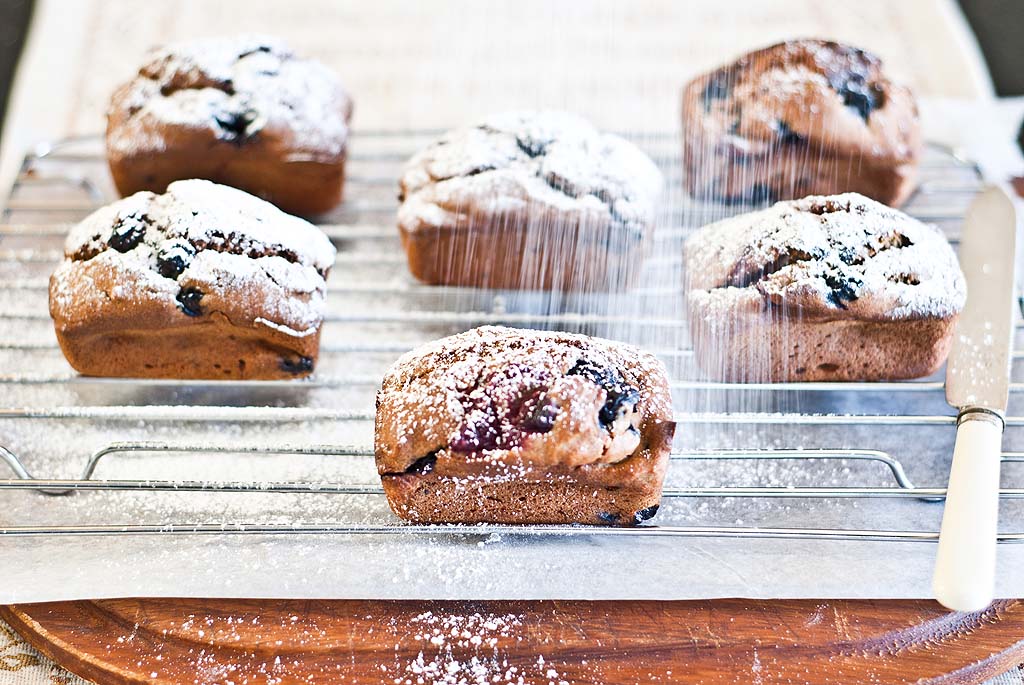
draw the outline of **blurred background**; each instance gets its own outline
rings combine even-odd
[[[2,126],[13,75],[25,39],[32,13],[33,0],[0,0],[0,127]],[[0,128],[0,138],[4,131]]]
[[[884,59],[887,72],[917,93],[926,139],[955,147],[996,178],[1023,175],[1024,162],[1014,142],[1024,116],[1024,0],[862,0],[852,3],[807,0],[641,0],[634,1],[453,0],[425,3],[409,0],[299,0],[284,4],[269,0],[0,0],[0,197],[4,197],[26,151],[34,144],[102,133],[109,94],[136,71],[148,48],[158,44],[203,36],[271,32],[285,39],[301,54],[321,60],[339,73],[355,99],[355,130],[449,128],[498,110],[530,108],[564,109],[581,114],[602,129],[663,132],[678,129],[680,88],[691,78],[755,48],[795,37],[826,37],[870,50]]]
[[[1020,39],[1024,34],[1024,0],[956,0],[977,40],[990,73],[996,94],[1000,96],[1024,96],[1024,50]],[[2,126],[14,74],[32,16],[35,2],[31,0],[0,0],[0,126]],[[153,4],[177,5],[176,0],[156,0]],[[69,5],[78,4],[78,0],[59,0]],[[53,45],[54,52],[61,50],[62,46]],[[721,56],[722,61],[732,55],[727,54]],[[945,0],[926,0],[938,3]],[[0,141],[4,132],[0,127]],[[683,0],[683,5],[691,0]]]
[[[1021,40],[1024,35],[1024,3],[1020,0],[959,0],[959,4],[977,38],[993,79],[997,96],[1024,96],[1024,47]]]

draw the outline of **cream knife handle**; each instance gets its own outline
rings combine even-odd
[[[1003,420],[993,413],[974,411],[962,414],[957,430],[952,465],[942,521],[933,583],[935,598],[947,608],[957,611],[980,611],[992,603],[994,593],[1001,450]]]

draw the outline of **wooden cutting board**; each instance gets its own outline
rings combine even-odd
[[[143,683],[391,683],[604,683],[876,683],[977,683],[1024,663],[1024,601],[1003,600],[980,614],[954,614],[929,601],[772,601],[726,600],[682,602],[499,602],[126,599],[51,603],[0,607],[0,615],[33,645],[70,671],[102,684]]]

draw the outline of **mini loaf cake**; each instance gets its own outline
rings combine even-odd
[[[779,203],[770,208],[705,226],[685,244],[690,329],[698,362],[711,377],[728,381],[838,381],[902,379],[931,375],[945,360],[967,287],[953,250],[939,230],[867,198],[853,193],[829,197],[813,197]]]
[[[170,182],[181,179],[202,178],[236,187],[265,198],[286,211],[310,216],[328,211],[341,200],[352,101],[334,73],[315,61],[300,59],[279,41],[262,37],[239,37],[228,39],[209,39],[170,45],[153,51],[135,77],[115,91],[108,111],[107,156],[115,183],[122,196],[143,190],[162,192]]]
[[[921,142],[917,108],[911,91],[890,81],[877,57],[850,46],[818,40],[796,40],[749,53],[734,63],[698,77],[685,88],[683,99],[684,164],[689,192],[698,198],[753,203],[856,191],[895,207],[907,199],[915,185]]]
[[[431,343],[402,357],[385,376],[377,401],[375,448],[376,462],[391,507],[399,517],[416,522],[576,523],[630,525],[652,517],[658,508],[675,425],[664,366],[652,356],[624,344],[572,334],[484,327]]]
[[[325,280],[336,252],[320,229],[242,191],[200,180],[172,182],[163,196],[144,191],[100,209],[72,229],[65,244],[65,258],[50,279],[50,311],[60,346],[71,365],[83,375],[196,379],[274,379],[309,375],[315,365],[324,310]]]
[[[633,284],[643,260],[645,239],[651,231],[662,178],[654,163],[634,145],[615,135],[602,134],[578,116],[557,112],[496,114],[476,126],[450,132],[411,158],[401,178],[398,224],[413,276],[426,283],[509,289],[566,290],[613,290]]]

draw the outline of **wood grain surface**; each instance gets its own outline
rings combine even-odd
[[[441,602],[126,599],[18,605],[0,608],[0,615],[40,650],[66,668],[97,683],[369,683],[626,683],[649,682],[702,683],[977,683],[1024,662],[1024,602],[1005,600],[978,614],[955,614],[929,601],[771,601],[727,600],[680,602]]]

